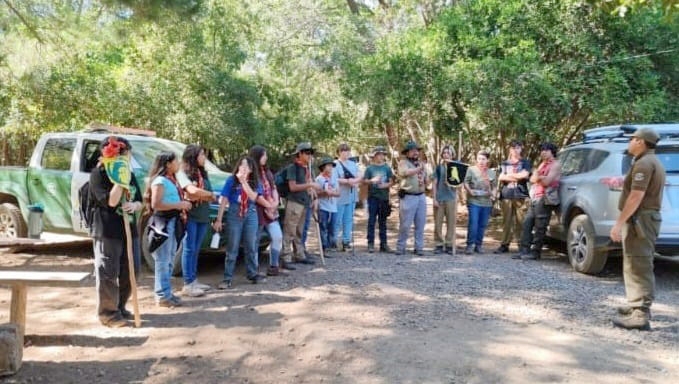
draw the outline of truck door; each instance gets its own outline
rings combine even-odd
[[[75,232],[87,235],[88,231],[84,224],[85,224],[81,217],[80,210],[81,203],[79,199],[78,193],[82,185],[89,181],[91,171],[95,168],[99,160],[101,154],[100,149],[100,140],[92,139],[85,139],[79,147],[75,156],[79,159],[77,168],[73,175],[71,190],[72,222],[72,226]]]
[[[72,176],[71,165],[74,160],[73,156],[76,143],[76,138],[63,138],[53,137],[46,140],[38,164],[28,168],[27,190],[32,204],[42,204],[44,207],[43,222],[45,230],[57,232],[72,232],[71,207],[71,186]]]

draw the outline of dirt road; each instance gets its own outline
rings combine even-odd
[[[651,332],[625,331],[613,328],[609,322],[616,305],[625,304],[620,262],[611,262],[602,276],[594,277],[573,273],[565,258],[553,255],[536,262],[510,260],[509,254],[400,256],[364,253],[365,241],[357,234],[357,254],[337,253],[324,266],[301,266],[287,277],[275,277],[260,285],[249,284],[240,265],[233,290],[213,292],[202,298],[187,298],[183,307],[172,309],[155,307],[152,292],[153,277],[147,272],[139,280],[143,326],[139,328],[108,329],[99,325],[94,314],[95,300],[93,284],[77,289],[30,289],[28,296],[27,345],[20,373],[0,380],[7,383],[358,383],[372,384],[405,383],[679,383],[679,265],[661,262],[656,264],[658,292]],[[0,267],[89,271],[92,267],[89,249],[74,249],[47,255],[1,254]],[[221,279],[222,259],[202,260],[199,273],[201,281],[216,284]],[[0,289],[0,322],[8,322],[9,290]],[[465,228],[458,228],[460,245]],[[180,280],[174,279],[174,288],[181,288]]]

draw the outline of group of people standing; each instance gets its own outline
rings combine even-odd
[[[91,193],[95,202],[93,229],[98,315],[102,324],[113,327],[124,326],[133,315],[124,307],[131,293],[122,215],[132,215],[145,207],[150,215],[149,225],[168,238],[152,250],[155,267],[154,290],[158,307],[181,306],[181,299],[174,295],[170,281],[178,241],[182,241],[183,296],[202,296],[211,286],[198,282],[196,273],[198,254],[210,224],[210,203],[219,201],[218,214],[211,228],[221,234],[226,211],[227,237],[224,276],[217,289],[232,288],[236,260],[241,246],[245,255],[247,279],[255,285],[267,279],[259,271],[258,243],[265,232],[271,238],[267,276],[277,276],[295,268],[294,263],[315,264],[304,245],[311,217],[319,223],[320,242],[324,252],[353,249],[353,218],[360,184],[368,186],[367,251],[375,252],[375,226],[379,228],[379,251],[405,255],[410,229],[414,226],[414,254],[423,255],[426,217],[425,187],[431,182],[435,224],[435,253],[454,253],[457,185],[449,183],[447,163],[456,155],[452,146],[444,146],[440,155],[441,161],[429,175],[420,155],[421,148],[411,140],[403,148],[396,175],[386,161],[387,149],[378,145],[372,153],[372,163],[361,173],[356,163],[349,158],[351,148],[345,142],[337,148],[337,159],[324,158],[317,162],[316,178],[311,167],[314,149],[310,143],[298,143],[292,164],[275,176],[268,166],[266,149],[258,144],[240,158],[218,197],[214,195],[204,164],[207,155],[199,145],[187,145],[180,162],[173,152],[162,152],[156,156],[143,195],[133,174],[123,184],[113,176],[102,160],[90,175]],[[526,260],[539,259],[550,215],[559,202],[552,195],[558,188],[561,171],[555,144],[543,143],[540,147],[540,162],[534,173],[530,162],[522,157],[522,142],[515,140],[510,143],[508,158],[501,163],[499,174],[489,167],[489,152],[479,151],[474,165],[468,168],[463,181],[469,216],[465,253],[484,253],[482,245],[495,198],[501,199],[503,222],[502,240],[495,254],[508,253],[512,238],[517,239],[518,251],[512,258]],[[625,327],[647,328],[652,298],[652,266],[646,257],[625,262],[625,280],[634,306],[621,312],[628,316],[615,324]],[[659,220],[654,220],[659,204],[656,192],[654,198],[634,202],[643,209],[638,216],[655,225],[655,233],[639,234],[633,242],[629,231],[621,233],[621,227],[631,211],[621,199],[622,217],[610,233],[614,241],[623,240],[625,254],[638,248],[642,238],[647,243],[656,236]],[[387,219],[392,210],[389,193],[399,176],[399,227],[396,248],[393,252],[387,242]],[[131,146],[124,138],[110,136],[101,143],[102,158],[117,157],[129,162]],[[632,180],[629,175],[625,181],[626,196],[637,197],[646,186],[640,170]],[[657,142],[657,134],[647,133],[638,136],[651,146]],[[280,221],[278,207],[283,193],[285,197],[285,217]],[[131,241],[139,249],[139,235],[132,224]],[[638,270],[644,271],[644,281],[631,277]],[[639,146],[639,157],[653,149]],[[652,183],[655,190],[662,187],[662,178]],[[448,227],[444,237],[443,230],[444,221]],[[656,162],[649,168],[658,169]]]

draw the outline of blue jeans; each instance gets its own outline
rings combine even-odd
[[[228,236],[226,248],[226,255],[224,277],[224,281],[232,281],[240,246],[242,242],[246,262],[247,276],[250,279],[257,275],[258,269],[257,235],[258,229],[258,219],[255,205],[251,203],[244,217],[239,217],[240,206],[237,204],[230,204],[227,214]]]
[[[311,207],[307,207],[305,219],[304,226],[301,239],[302,243],[305,247],[306,250],[306,244],[307,236],[310,224],[312,211]]]
[[[476,246],[481,247],[486,229],[488,224],[492,209],[492,206],[481,206],[473,204],[468,204],[468,217],[469,215],[468,223],[467,246]]]
[[[355,205],[355,201],[347,204],[338,205],[338,210],[336,216],[336,224],[335,235],[339,236],[340,232],[342,232],[342,244],[350,244],[351,242],[353,227],[353,221]]]
[[[265,231],[268,233],[271,240],[270,247],[270,254],[269,267],[278,267],[280,262],[280,255],[282,247],[283,241],[283,236],[279,221],[275,219],[274,221],[265,226],[260,226],[259,229],[257,239],[258,237],[258,244]]]
[[[319,224],[322,246],[324,250],[328,248],[336,245],[335,231],[336,225],[336,213],[323,210],[319,210]]]
[[[187,285],[195,281],[197,277],[197,264],[201,246],[208,229],[208,223],[199,222],[189,219],[186,225],[186,233],[183,242],[182,260],[181,258],[184,284]]]
[[[169,235],[167,239],[152,253],[155,263],[154,280],[154,290],[157,300],[163,299],[168,300],[172,297],[171,276],[173,268],[174,255],[177,250],[177,241],[174,235],[177,218],[167,219],[165,230]]]
[[[367,241],[369,246],[374,246],[375,242],[375,224],[378,223],[379,227],[379,231],[380,247],[387,247],[387,213],[389,201],[385,200],[381,200],[374,197],[368,197],[368,210],[369,214],[367,232]]]

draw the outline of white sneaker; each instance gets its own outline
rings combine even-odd
[[[199,289],[200,289],[204,291],[208,291],[212,289],[213,288],[209,285],[200,283],[198,280],[195,280],[192,284]]]
[[[184,285],[184,286],[181,292],[183,296],[194,297],[199,297],[204,295],[205,293],[203,290],[198,288],[195,284],[196,283],[190,283],[192,284]]]

